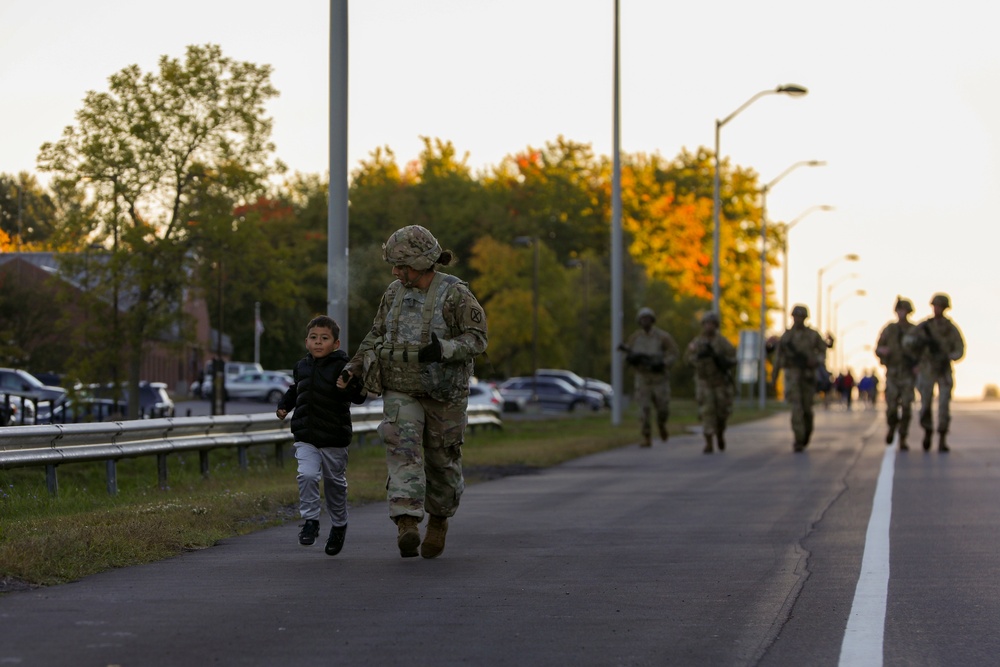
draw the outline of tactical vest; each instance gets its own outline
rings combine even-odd
[[[455,276],[436,272],[426,292],[401,287],[396,293],[387,313],[385,323],[386,329],[378,355],[382,388],[414,395],[430,395],[439,400],[447,400],[465,394],[468,377],[460,377],[468,374],[460,372],[467,364],[463,362],[421,364],[418,359],[419,350],[431,342],[431,332],[436,333],[440,339],[452,338],[451,332],[443,316],[443,309],[436,306],[451,286],[461,281]]]

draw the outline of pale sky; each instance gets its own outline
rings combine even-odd
[[[819,4],[790,0],[675,2],[668,0],[621,0],[622,150],[674,156],[684,148],[713,147],[715,119],[727,116],[758,92],[791,82],[810,89],[807,97],[764,96],[722,128],[721,153],[736,163],[756,170],[765,184],[799,161],[824,160],[828,166],[796,169],[773,186],[767,200],[770,224],[791,221],[814,206],[835,206],[803,217],[790,234],[789,304],[804,303],[815,318],[819,268],[825,266],[821,294],[832,284],[844,360],[856,371],[877,366],[870,350],[899,293],[914,301],[916,321],[930,314],[931,295],[940,290],[952,295],[950,315],[966,335],[967,357],[956,366],[956,397],[979,397],[986,383],[1000,383],[1000,337],[997,333],[998,284],[989,277],[1000,253],[998,201],[1000,174],[1000,50],[996,37],[1000,9],[983,0],[953,0],[949,3],[855,0]],[[401,163],[417,158],[422,135],[450,140],[476,170],[498,163],[502,156],[564,136],[611,155],[613,0],[357,0],[350,4],[349,152],[352,169],[375,148],[388,145]],[[217,43],[228,57],[274,66],[273,82],[282,95],[270,105],[278,156],[294,171],[323,174],[328,169],[328,79],[329,5],[320,1],[202,0],[152,4],[109,0],[86,3],[51,0],[0,0],[0,172],[34,171],[39,145],[59,138],[89,90],[107,90],[107,77],[130,64],[153,71],[161,54],[182,59],[187,44]],[[856,264],[837,260],[850,252],[862,257]],[[781,269],[775,270],[776,290],[781,297]]]

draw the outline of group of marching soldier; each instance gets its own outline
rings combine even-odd
[[[895,304],[896,320],[886,325],[879,334],[875,352],[886,371],[886,445],[898,441],[900,450],[909,450],[908,437],[916,391],[920,396],[919,424],[924,430],[922,445],[925,452],[931,450],[935,429],[938,435],[938,452],[949,452],[947,439],[950,423],[950,403],[953,386],[952,363],[964,357],[965,345],[960,329],[943,313],[951,306],[949,296],[938,292],[930,301],[934,314],[917,324],[908,320],[914,309],[910,300],[899,297]],[[783,371],[785,400],[790,404],[794,452],[801,452],[809,445],[814,425],[814,404],[818,373],[825,371],[825,357],[834,340],[805,324],[809,312],[804,305],[796,305],[791,312],[793,323],[778,339],[770,340],[767,349],[774,352],[772,384]],[[696,396],[705,444],[704,453],[725,449],[725,427],[732,410],[735,392],[731,370],[736,364],[736,349],[719,331],[719,316],[711,311],[702,316],[702,332],[686,347],[685,360],[694,367]],[[655,414],[661,440],[666,440],[670,393],[667,369],[680,356],[677,345],[668,333],[654,326],[655,316],[650,308],[640,309],[637,319],[640,327],[620,348],[635,373],[635,400],[640,407],[641,446],[651,446],[652,419]],[[937,428],[934,421],[935,384],[937,388]]]

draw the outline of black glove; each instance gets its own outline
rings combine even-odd
[[[422,363],[439,362],[442,358],[442,350],[440,342],[436,334],[432,332],[431,337],[431,343],[419,350],[418,355],[418,361]]]

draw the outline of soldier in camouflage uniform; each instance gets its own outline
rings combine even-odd
[[[725,450],[724,433],[728,419],[731,415],[734,397],[734,383],[732,371],[736,364],[736,348],[718,332],[720,323],[717,313],[709,311],[701,317],[702,333],[691,341],[686,349],[685,360],[694,367],[696,396],[705,442],[704,453],[713,453],[713,436],[720,452]]]
[[[639,405],[642,441],[640,446],[651,447],[651,412],[655,411],[660,438],[665,442],[669,436],[666,425],[669,415],[670,389],[668,372],[670,367],[679,356],[678,346],[670,334],[654,325],[656,313],[648,307],[642,307],[637,314],[637,322],[640,326],[619,349],[627,353],[626,362],[635,370],[634,401]]]
[[[383,246],[383,259],[391,265],[396,280],[390,284],[383,296],[371,329],[347,367],[347,375],[363,375],[367,390],[384,395],[384,418],[377,430],[386,448],[388,473],[387,490],[389,516],[398,526],[397,545],[403,558],[419,555],[431,559],[443,552],[449,517],[455,515],[464,487],[460,454],[467,422],[469,382],[474,370],[474,358],[486,350],[488,337],[485,313],[466,283],[453,276],[436,271],[437,265],[448,265],[453,259],[452,251],[443,251],[435,237],[422,226],[412,225],[395,231]],[[423,541],[418,526],[425,514],[430,515]]]
[[[814,420],[813,403],[816,391],[817,368],[824,364],[828,345],[819,332],[805,325],[809,310],[803,305],[796,305],[791,312],[793,324],[781,337],[777,345],[772,375],[772,383],[776,381],[779,370],[783,370],[786,400],[791,405],[791,421],[794,438],[793,451],[802,452],[808,445],[813,429]]]
[[[963,337],[957,326],[943,314],[951,305],[948,295],[939,293],[934,295],[930,303],[933,307],[934,315],[920,322],[903,340],[911,354],[919,358],[917,389],[921,397],[920,424],[924,431],[923,448],[926,452],[931,448],[934,425],[932,410],[935,383],[938,387],[938,416],[939,452],[949,452],[946,438],[950,424],[950,403],[953,386],[953,373],[952,362],[960,360],[964,356],[965,346]]]
[[[879,334],[875,350],[877,356],[886,369],[886,386],[885,393],[887,426],[886,444],[891,444],[898,428],[900,450],[908,450],[907,437],[912,414],[917,364],[917,359],[904,348],[905,336],[912,331],[915,325],[908,319],[913,310],[911,301],[899,297],[895,305],[897,320],[886,325]]]

